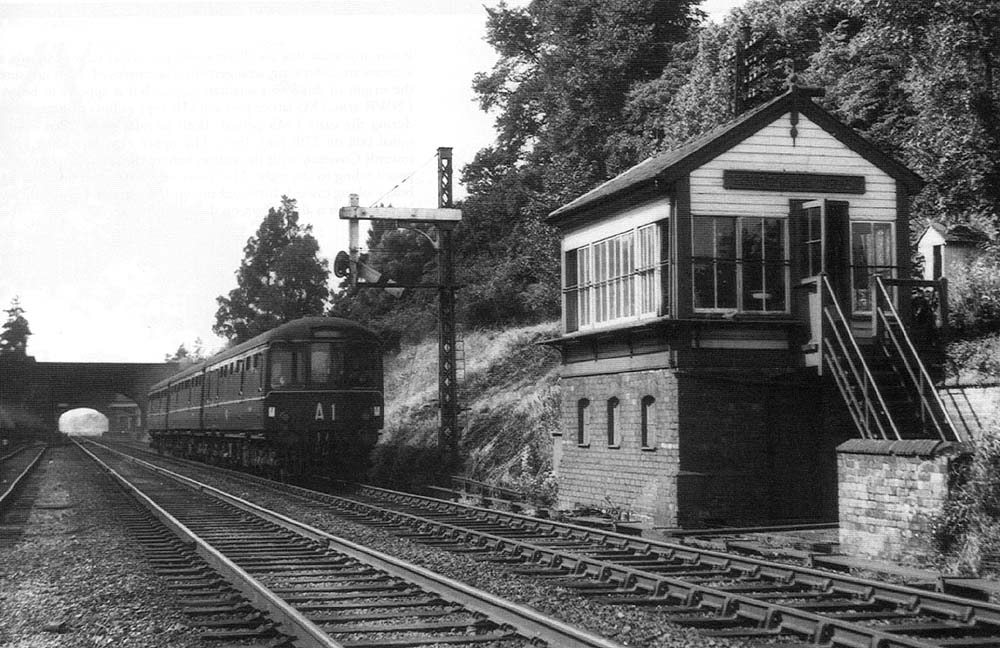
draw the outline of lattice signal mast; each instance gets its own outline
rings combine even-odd
[[[438,205],[437,209],[421,208],[361,208],[356,194],[350,195],[350,205],[339,210],[340,219],[349,220],[349,268],[342,274],[349,274],[354,285],[381,288],[385,288],[387,283],[357,283],[361,268],[360,259],[359,220],[395,220],[396,227],[413,228],[413,224],[432,224],[437,234],[433,239],[424,231],[416,230],[429,239],[438,254],[438,283],[406,286],[416,288],[437,288],[439,297],[439,450],[442,456],[442,473],[447,474],[457,466],[458,452],[458,421],[459,413],[456,357],[455,291],[453,261],[453,230],[462,217],[461,210],[452,208],[452,147],[438,147]],[[402,284],[389,284],[402,288]]]

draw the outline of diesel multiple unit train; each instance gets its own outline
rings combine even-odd
[[[309,317],[289,322],[184,370],[150,388],[148,426],[154,449],[174,455],[280,477],[318,476],[348,480],[361,478],[383,422],[383,384],[381,343],[374,333],[356,323],[340,318]]]

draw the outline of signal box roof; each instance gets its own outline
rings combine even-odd
[[[572,225],[583,212],[647,187],[671,183],[703,165],[787,113],[797,111],[811,120],[849,148],[903,185],[909,193],[917,193],[924,183],[921,177],[868,141],[811,100],[808,90],[793,86],[787,92],[725,124],[719,126],[674,150],[651,157],[554,211],[547,217],[546,222],[556,226]]]

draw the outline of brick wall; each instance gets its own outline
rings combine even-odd
[[[930,440],[888,441],[852,439],[837,447],[840,541],[842,549],[850,554],[889,560],[928,552],[931,538],[931,525],[935,516],[940,513],[948,494],[949,484],[956,461],[964,456],[965,448],[958,444]]]
[[[642,523],[660,526],[738,525],[779,520],[833,520],[836,512],[836,445],[854,433],[842,416],[840,399],[809,371],[792,372],[780,369],[678,369],[663,368],[562,377],[561,435],[555,439],[554,460],[559,488],[560,508],[584,506],[627,510]],[[655,399],[649,427],[655,438],[648,449],[640,446],[642,399],[648,395]],[[620,437],[609,447],[607,432],[607,400],[618,398]],[[584,418],[584,444],[577,439],[580,400],[588,400]]]
[[[565,377],[561,380],[562,404],[562,436],[555,440],[560,507],[569,508],[580,505],[601,508],[617,507],[627,511],[641,522],[665,526],[676,525],[676,478],[679,463],[677,425],[677,382],[675,372],[667,368],[614,374]],[[612,398],[618,398],[618,436],[614,447],[609,447],[607,432],[607,401]],[[640,439],[642,399],[651,395],[655,400],[649,411],[648,427],[650,435],[649,448],[643,448]],[[590,402],[584,413],[584,444],[578,444],[578,407],[582,398]]]

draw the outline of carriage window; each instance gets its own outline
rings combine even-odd
[[[306,350],[299,348],[294,351],[294,360],[293,364],[294,372],[294,383],[298,385],[305,384],[307,376],[306,368]]]
[[[331,374],[331,355],[329,343],[312,343],[310,346],[310,382],[314,383],[325,384],[329,381]]]
[[[286,385],[290,382],[292,375],[292,352],[288,349],[284,349],[272,348],[270,355],[271,359],[270,372],[270,383],[271,387],[278,387]]]

